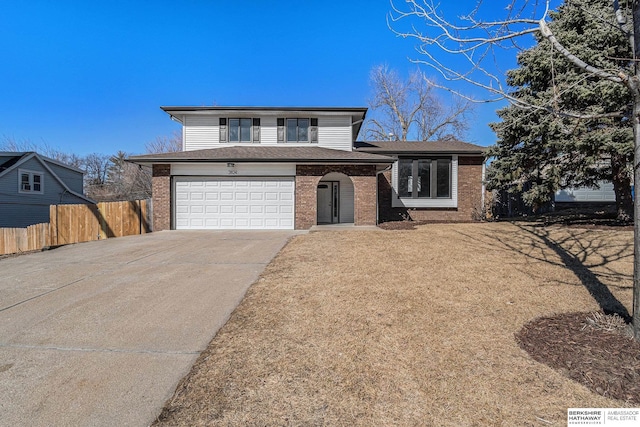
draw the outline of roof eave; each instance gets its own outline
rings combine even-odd
[[[161,106],[160,108],[166,112],[172,111],[181,112],[210,111],[273,111],[271,112],[286,111],[293,112],[297,111],[314,112],[312,111],[331,112],[365,112],[369,109],[366,107],[331,107],[309,106],[305,107],[285,106]]]
[[[452,154],[461,155],[484,156],[484,151],[470,151],[458,150],[436,151],[424,151],[420,150],[412,151],[387,150],[383,151],[375,150],[366,150],[358,149],[358,151],[372,154],[389,155],[397,156],[408,155],[447,155]]]
[[[394,162],[394,158],[389,157],[389,159],[321,159],[295,158],[280,159],[250,158],[229,158],[175,159],[160,158],[150,159],[140,159],[130,158],[125,160],[132,163],[144,165],[159,164],[186,163],[276,163],[287,163],[310,164],[325,164],[329,163],[336,164],[390,164]]]

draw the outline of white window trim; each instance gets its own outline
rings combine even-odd
[[[306,116],[291,116],[287,117],[276,117],[276,140],[278,144],[286,144],[291,146],[296,145],[300,146],[315,145],[319,145],[318,128],[319,128],[318,117]],[[308,124],[307,129],[307,140],[288,140],[288,120],[307,120]],[[298,123],[296,123],[296,132],[298,136],[300,127]],[[277,124],[282,120],[282,125]]]
[[[22,194],[44,194],[44,172],[40,171],[36,171],[24,169],[18,169],[18,192]],[[29,182],[32,189],[34,185],[34,176],[40,176],[40,191],[28,190],[22,190],[22,174],[29,174]]]
[[[285,144],[309,144],[311,141],[311,137],[310,133],[311,129],[311,119],[306,117],[289,117],[285,119]],[[307,139],[305,140],[295,139],[297,140],[288,140],[288,126],[289,120],[296,120],[296,135],[299,136],[300,130],[299,120],[307,120]]]
[[[224,143],[237,145],[242,144],[253,144],[260,143],[260,138],[256,140],[255,135],[256,137],[255,130],[257,126],[259,128],[258,132],[262,132],[261,127],[263,126],[254,124],[255,119],[260,119],[257,117],[238,117],[235,116],[231,117],[226,117],[227,139]],[[243,119],[247,119],[251,121],[250,130],[249,128],[250,141],[241,141],[240,134],[240,130],[241,126],[239,121],[238,134],[239,141],[231,141],[231,120],[241,120]]]
[[[458,208],[458,155],[451,155],[451,198],[400,198],[398,195],[398,161],[394,162],[392,169],[392,207],[421,208]]]

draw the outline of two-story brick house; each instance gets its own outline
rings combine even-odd
[[[356,138],[367,113],[367,108],[319,107],[161,107],[176,121],[183,125],[183,152],[130,157],[132,162],[153,166],[153,194],[154,230],[179,229],[307,229],[316,224],[329,223],[352,223],[356,225],[374,225],[380,221],[398,215],[403,209],[418,219],[421,209],[432,209],[442,220],[448,211],[452,220],[472,220],[472,214],[460,200],[460,189],[470,183],[475,193],[473,203],[480,205],[482,189],[482,147],[459,142],[443,147],[434,143],[415,143],[414,149],[398,157],[389,143],[356,144]],[[468,162],[460,158],[473,159],[474,173],[460,177]],[[418,199],[436,200],[420,204]]]

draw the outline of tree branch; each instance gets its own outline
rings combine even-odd
[[[570,52],[559,42],[549,28],[547,24],[544,20],[540,20],[539,23],[540,32],[565,58],[581,69],[603,79],[618,83],[625,83],[629,80],[629,76],[621,71],[619,71],[617,75],[606,71],[588,64]]]

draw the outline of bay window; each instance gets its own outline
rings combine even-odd
[[[400,198],[425,199],[451,199],[452,195],[452,163],[451,158],[421,159],[414,159],[402,158],[398,160],[398,184],[397,193]]]

